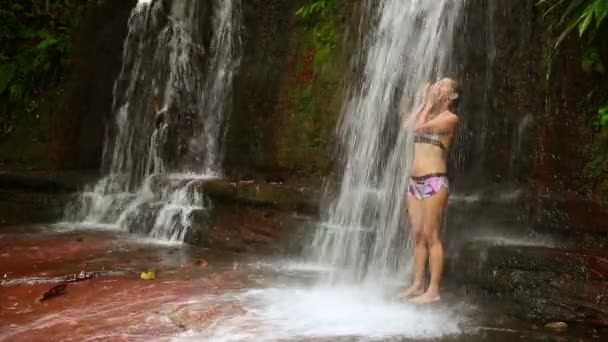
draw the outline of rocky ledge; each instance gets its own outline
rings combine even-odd
[[[200,181],[199,189],[207,196],[219,202],[228,203],[236,203],[256,206],[269,207],[277,209],[295,211],[312,214],[318,213],[320,198],[320,192],[315,188],[303,186],[298,186],[276,183],[263,183],[252,181],[210,180]]]
[[[61,218],[64,207],[77,191],[89,182],[95,179],[96,174],[88,173],[75,173],[65,172],[59,173],[43,171],[28,171],[20,172],[0,170],[0,225],[7,225],[25,223],[37,223],[52,222]]]
[[[151,191],[159,195],[174,187],[189,183],[205,198],[210,200],[206,209],[196,212],[187,242],[198,245],[210,246],[218,249],[242,252],[297,252],[304,244],[303,242],[312,230],[311,225],[316,219],[319,207],[320,193],[316,187],[294,184],[216,179],[175,178],[164,176],[155,176],[150,183]],[[77,196],[87,184],[95,184],[95,175],[83,174],[40,172],[18,173],[0,171],[0,225],[13,225],[33,223],[50,223],[60,221],[63,216],[64,209],[68,203],[80,203]],[[144,217],[139,217],[140,224],[131,224],[125,228],[134,233],[147,234],[153,225],[158,208],[152,208],[159,203],[144,204],[150,210],[143,210]],[[121,211],[127,208],[123,206],[104,220],[108,223],[116,222]]]
[[[457,259],[453,260],[450,272],[456,283],[461,285],[468,295],[472,295],[483,302],[496,303],[497,299],[513,303],[506,309],[509,314],[521,319],[531,320],[544,324],[548,322],[558,321],[604,327],[608,327],[608,254],[602,251],[575,250],[530,246],[496,245],[488,242],[474,242],[463,246]]]
[[[213,214],[209,222],[208,244],[217,248],[241,252],[277,252],[282,254],[299,253],[314,231],[314,223],[317,219],[320,197],[320,193],[316,188],[297,185],[248,181],[217,180],[202,180],[197,184],[197,188],[205,196],[212,200]]]

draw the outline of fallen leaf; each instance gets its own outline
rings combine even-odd
[[[39,298],[39,302],[45,301],[49,299],[60,295],[64,293],[67,287],[67,284],[63,283],[55,286],[46,292]]]
[[[196,261],[196,265],[202,268],[204,268],[208,266],[208,262],[206,260],[202,259],[199,259]]]
[[[564,330],[568,328],[568,324],[564,322],[550,322],[545,325],[545,327],[546,329],[557,330],[559,331]]]
[[[156,276],[154,271],[150,271],[148,272],[141,272],[140,277],[141,279],[146,280],[151,280],[155,279]]]

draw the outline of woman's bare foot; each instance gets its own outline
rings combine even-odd
[[[438,292],[439,291],[432,291],[428,290],[428,291],[418,296],[411,299],[410,302],[416,304],[429,304],[431,303],[440,301],[440,296]]]
[[[423,294],[424,293],[424,289],[422,286],[414,284],[408,288],[399,293],[398,298],[401,299],[406,299],[410,298],[414,296],[419,296]]]

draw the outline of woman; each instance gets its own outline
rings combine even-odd
[[[415,240],[415,275],[413,284],[399,295],[400,298],[409,298],[412,303],[425,304],[441,300],[439,290],[444,261],[444,253],[439,233],[445,208],[448,200],[449,192],[447,172],[447,152],[453,140],[455,130],[458,124],[458,117],[450,110],[458,96],[457,82],[449,78],[445,78],[428,87],[422,110],[416,113],[415,144],[415,152],[412,171],[408,188],[407,203],[412,230]],[[425,291],[423,282],[427,261],[430,265],[431,283]]]

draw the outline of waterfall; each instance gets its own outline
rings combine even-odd
[[[337,195],[327,212],[314,240],[313,253],[321,263],[332,265],[335,270],[331,276],[333,280],[350,279],[373,279],[405,270],[408,263],[409,236],[407,230],[405,194],[413,152],[413,128],[401,130],[402,113],[409,113],[420,103],[423,84],[451,75],[452,49],[455,29],[460,19],[463,0],[380,0],[365,2],[365,14],[371,28],[361,39],[360,55],[353,60],[363,64],[361,80],[350,89],[338,131],[340,139],[341,180]]]
[[[206,2],[191,0],[139,0],[131,14],[128,25],[128,33],[123,46],[122,67],[113,89],[113,105],[114,119],[107,127],[102,163],[102,169],[106,176],[82,195],[81,201],[69,209],[69,220],[82,220],[88,223],[117,224],[124,229],[141,232],[160,238],[182,241],[191,231],[193,213],[205,210],[205,204],[195,181],[202,178],[215,177],[221,174],[222,145],[227,121],[231,112],[233,77],[240,63],[241,48],[240,33],[240,0],[217,0]]]

